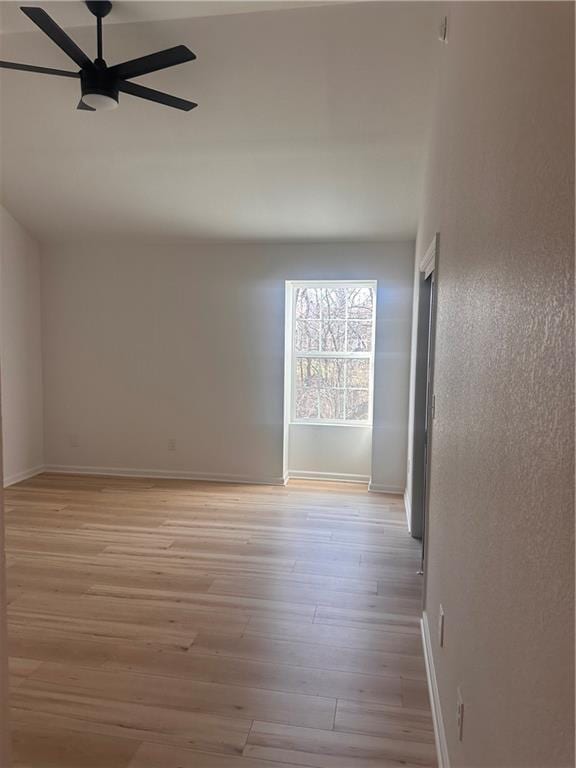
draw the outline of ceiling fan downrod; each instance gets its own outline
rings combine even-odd
[[[97,60],[103,60],[102,24],[102,19],[108,15],[112,9],[112,2],[109,0],[86,0],[86,5],[90,11],[97,19]]]

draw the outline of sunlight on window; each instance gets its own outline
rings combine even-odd
[[[370,284],[331,284],[324,286],[316,284],[299,284],[294,290],[293,375],[293,400],[292,415],[293,421],[314,422],[369,423],[371,419],[373,346],[375,311],[375,287]]]

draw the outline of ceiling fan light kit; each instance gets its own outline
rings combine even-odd
[[[118,84],[113,77],[109,76],[107,67],[99,67],[97,58],[93,70],[82,70],[80,74],[82,99],[82,103],[94,111],[103,110],[108,110],[116,108],[119,102],[119,89]]]
[[[80,71],[75,72],[10,62],[0,61],[0,67],[10,69],[80,79],[81,97],[77,109],[88,111],[108,111],[118,107],[120,91],[141,98],[184,111],[189,111],[198,105],[196,103],[177,97],[131,82],[132,78],[171,67],[195,59],[195,54],[185,46],[181,45],[109,67],[103,58],[102,27],[102,20],[112,10],[112,3],[107,0],[93,0],[85,2],[87,7],[97,20],[97,57],[93,62],[76,44],[51,18],[43,9],[36,7],[21,7],[22,11],[80,67]]]
[[[118,91],[115,97],[106,93],[100,93],[90,90],[89,92],[83,93],[82,102],[89,110],[96,111],[109,111],[119,106],[118,98]]]

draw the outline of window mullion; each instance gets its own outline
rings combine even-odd
[[[347,379],[348,369],[347,360],[348,359],[344,358],[344,380],[343,403],[343,420],[346,421],[347,413]]]
[[[319,292],[320,305],[319,326],[319,351],[322,352],[323,350],[323,325],[324,321],[323,302],[323,297],[325,289],[321,288]]]
[[[333,359],[370,359],[372,353],[366,352],[317,352],[303,351],[301,352],[295,352],[295,355],[300,358],[308,357],[312,358]]]
[[[344,359],[344,381],[343,404],[343,415],[344,423],[347,419],[347,376],[348,370],[347,359]],[[344,350],[348,352],[348,307],[349,289],[346,289],[345,314],[345,325],[344,346]]]
[[[348,295],[349,289],[346,289],[346,293],[345,314],[345,328],[344,349],[346,351],[348,351]]]

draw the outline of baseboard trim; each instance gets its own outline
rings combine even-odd
[[[450,768],[450,763],[445,730],[444,726],[432,651],[429,623],[426,611],[424,611],[420,622],[428,686],[429,690],[436,746],[438,762],[438,768]]]
[[[3,487],[6,488],[13,485],[36,476],[37,475],[45,471],[44,464],[31,469],[25,470],[21,472],[13,474],[3,478]]]
[[[381,493],[397,495],[403,495],[405,491],[405,487],[395,486],[390,486],[388,485],[375,483],[370,480],[369,485],[369,491],[377,493]]]
[[[161,479],[177,479],[221,483],[265,485],[285,485],[284,477],[261,478],[242,475],[160,470],[104,467],[53,465],[47,465],[42,471],[58,474],[73,475],[85,475],[140,478]]]
[[[411,501],[408,494],[408,489],[405,489],[404,494],[404,501],[406,517],[408,531],[411,535]]]
[[[289,471],[287,475],[287,479],[301,479],[323,481],[331,481],[363,484],[367,485],[370,480],[370,476],[355,474],[337,473],[302,471]]]

